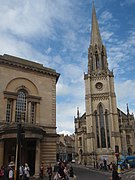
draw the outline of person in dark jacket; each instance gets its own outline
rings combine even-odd
[[[61,178],[61,179],[65,179],[65,173],[64,172],[65,164],[62,162],[59,163],[59,168],[58,172]]]
[[[120,179],[118,175],[117,168],[118,167],[114,164],[113,163],[112,176],[112,180],[119,180]]]

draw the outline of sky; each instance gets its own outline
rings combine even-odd
[[[80,115],[82,115],[85,111],[85,100],[84,77],[84,72],[87,73],[88,55],[88,49],[90,42],[91,23],[92,5],[92,0],[22,0],[0,0],[0,55],[8,54],[40,63],[47,67],[54,69],[61,74],[57,84],[56,108],[57,132],[59,133],[70,134],[74,133],[74,117],[77,113],[77,107],[79,107]],[[130,113],[135,113],[135,0],[95,0],[94,2],[103,43],[106,47],[109,66],[109,69],[114,71],[115,90],[117,98],[117,106],[126,113],[126,105],[128,102]]]

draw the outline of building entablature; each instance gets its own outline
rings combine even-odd
[[[0,64],[3,65],[12,67],[16,68],[20,69],[19,68],[29,71],[34,71],[38,73],[43,74],[50,75],[56,77],[56,79],[57,81],[60,75],[59,73],[58,73],[54,70],[50,68],[45,67],[41,64],[34,62],[29,61],[24,59],[12,56],[5,54],[2,56],[1,54],[0,59]]]
[[[33,139],[33,138],[36,139],[42,139],[46,133],[46,132],[43,128],[38,125],[40,124],[35,124],[23,123],[21,126],[21,132],[23,129],[23,134],[26,139],[28,138]],[[17,123],[10,123],[12,124],[6,123],[1,123],[0,126],[0,138],[1,140],[6,139],[15,138],[17,137],[18,125]]]

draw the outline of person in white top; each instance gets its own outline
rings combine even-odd
[[[11,166],[8,167],[10,167],[9,172],[9,180],[13,180],[14,178],[14,172]]]
[[[30,174],[30,169],[27,163],[25,163],[24,172],[24,176],[25,180],[29,180]]]

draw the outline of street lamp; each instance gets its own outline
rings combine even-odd
[[[18,180],[19,178],[19,169],[20,155],[20,143],[21,129],[21,123],[20,121],[17,125],[17,136],[16,149],[16,156],[15,169],[15,180]]]

